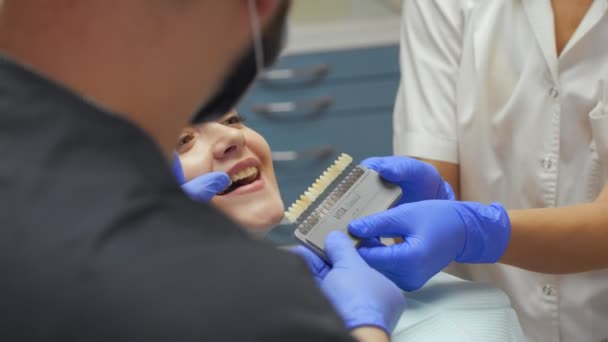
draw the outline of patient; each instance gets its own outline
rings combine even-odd
[[[282,219],[284,209],[274,172],[269,145],[261,135],[244,125],[240,116],[234,110],[215,121],[185,128],[180,136],[176,149],[186,181],[213,171],[223,171],[228,173],[233,183],[229,188],[214,197],[210,203],[253,233],[265,233]],[[419,291],[405,294],[408,301],[408,306],[392,334],[391,340],[396,342],[407,341],[496,341],[523,341],[523,335],[516,315],[505,293],[490,285],[468,282],[441,272]]]
[[[211,204],[228,216],[254,233],[264,233],[280,222],[283,216],[284,206],[279,191],[272,162],[270,147],[264,138],[256,132],[243,124],[243,120],[235,110],[214,121],[183,129],[176,147],[176,152],[181,163],[186,182],[208,172],[221,171],[228,173],[232,182],[228,189],[220,193],[211,200]]]

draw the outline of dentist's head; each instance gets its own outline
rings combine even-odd
[[[50,1],[28,0],[3,0],[0,12],[0,52],[65,86],[84,97],[136,124],[154,138],[168,157],[172,154],[176,137],[184,126],[195,118],[199,121],[233,107],[254,78],[259,66],[267,65],[275,58],[282,39],[282,31],[289,0],[56,0]]]

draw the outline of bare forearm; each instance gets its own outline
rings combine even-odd
[[[460,172],[459,165],[445,162],[427,159],[420,159],[434,166],[439,172],[444,180],[449,183],[452,188],[455,195],[456,199],[460,199]]]
[[[573,273],[608,268],[608,185],[605,185],[603,190],[594,202],[567,207],[518,210],[508,211],[512,226],[510,243],[500,262],[537,272],[548,273]],[[457,198],[460,198],[459,179],[459,165],[432,160],[422,160],[436,167],[444,179],[452,185]]]
[[[390,340],[389,336],[382,330],[378,328],[372,327],[361,327],[355,329],[351,331],[351,335],[358,341],[363,342],[389,342]]]
[[[519,210],[509,211],[512,226],[510,243],[501,262],[533,271],[547,273],[573,273],[608,268],[608,202],[601,201],[601,195],[596,202],[568,207]]]

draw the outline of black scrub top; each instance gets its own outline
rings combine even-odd
[[[167,161],[153,141],[134,125],[98,108],[65,89],[0,56],[0,341],[351,341],[339,317],[319,291],[301,259],[261,242],[253,241],[238,227],[206,205],[192,202],[184,195],[172,177]]]

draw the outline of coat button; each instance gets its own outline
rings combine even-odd
[[[553,87],[551,89],[550,87],[549,94],[550,96],[555,99],[559,97],[559,90],[557,88]]]
[[[548,156],[547,156],[543,158],[542,157],[541,164],[542,168],[546,169],[550,169],[552,166],[552,158]]]
[[[547,284],[542,287],[542,291],[544,295],[553,297],[557,295],[557,290],[553,285]]]

